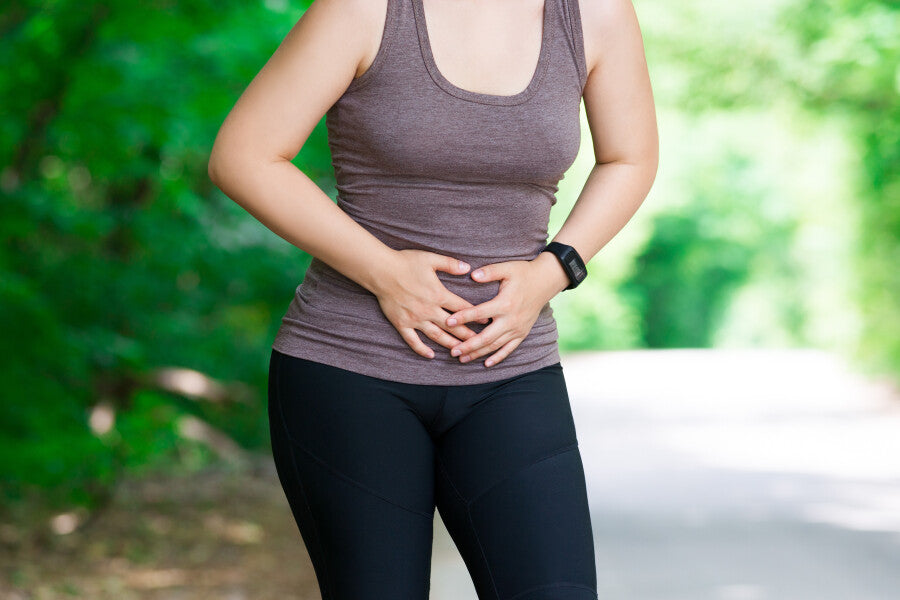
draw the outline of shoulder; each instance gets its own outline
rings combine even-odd
[[[388,0],[313,0],[302,14],[286,38],[284,52],[293,53],[303,47],[313,48],[311,57],[318,61],[332,62],[351,60],[356,63],[356,70],[367,61],[377,47],[386,20]],[[337,69],[343,71],[342,67]]]
[[[379,5],[386,8],[388,0],[312,0],[304,13],[334,11],[345,14],[348,18],[357,20],[361,17],[376,15]]]
[[[340,7],[339,10],[347,15],[354,20],[353,25],[371,31],[379,31],[381,26],[384,22],[386,17],[389,0],[314,0],[321,2],[330,2]]]
[[[372,32],[380,32],[380,28],[383,24],[386,17],[388,0],[313,0],[300,17],[300,22],[309,22],[312,26],[328,29],[327,33],[333,34],[335,29],[339,30],[341,39],[345,41],[364,40],[370,37]]]
[[[367,65],[378,48],[387,17],[388,0],[314,0],[307,9],[301,19],[311,18],[315,26],[323,29],[322,33],[333,37],[334,41],[340,40],[340,44],[352,46],[359,59],[359,65]]]
[[[579,6],[584,40],[585,58],[589,72],[600,63],[609,50],[616,45],[622,43],[629,37],[640,35],[635,11],[632,0],[577,0]]]

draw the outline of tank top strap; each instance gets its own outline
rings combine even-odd
[[[387,0],[386,14],[380,44],[375,57],[367,70],[360,76],[352,80],[346,91],[350,92],[362,87],[374,78],[393,50],[394,46],[399,45],[397,40],[401,37],[400,26],[404,16],[405,8],[404,3],[408,4],[409,0]],[[411,10],[409,16],[411,20]]]
[[[572,56],[575,62],[581,88],[583,89],[587,79],[587,71],[581,15],[579,4],[579,0],[544,0],[548,2],[556,2],[560,3],[560,13],[563,17],[566,36]]]

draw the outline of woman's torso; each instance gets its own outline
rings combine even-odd
[[[559,181],[574,161],[580,145],[580,101],[587,75],[577,0],[545,0],[541,48],[532,80],[520,93],[510,96],[476,93],[453,85],[437,68],[429,41],[422,0],[388,0],[383,39],[372,64],[327,112],[326,119],[338,194],[338,206],[379,240],[394,249],[418,248],[458,258],[472,266],[464,276],[437,271],[438,278],[450,291],[476,305],[497,296],[499,282],[478,283],[470,278],[471,270],[490,263],[534,259],[547,243],[550,208],[555,204]],[[431,360],[413,351],[382,312],[374,294],[314,257],[284,316],[273,345],[278,351],[388,380],[422,384],[461,385],[504,379],[559,361],[557,325],[548,302],[528,335],[506,359],[487,369],[483,364],[484,357],[464,364],[420,331],[415,332],[436,354]],[[478,333],[486,326],[473,322],[466,325]]]

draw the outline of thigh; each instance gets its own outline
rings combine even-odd
[[[269,421],[273,453],[278,475],[314,567],[323,600],[376,599],[393,598],[411,600],[428,598],[434,509],[433,442],[413,411],[395,393],[393,383],[272,351],[269,382]]]
[[[561,599],[580,600],[596,598],[596,564],[584,473],[562,367],[557,363],[485,389],[485,396],[472,405],[471,409],[439,439],[436,460],[436,505],[470,572],[480,599],[515,600]]]

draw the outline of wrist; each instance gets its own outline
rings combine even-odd
[[[366,271],[366,275],[360,284],[373,294],[377,296],[382,295],[385,288],[390,282],[393,275],[397,273],[396,263],[399,256],[399,252],[391,247],[384,245],[377,254],[373,256],[368,269]]]
[[[560,263],[558,258],[550,252],[541,252],[531,261],[538,273],[540,282],[545,285],[550,298],[554,297],[560,292],[566,289],[570,283],[567,273]]]

